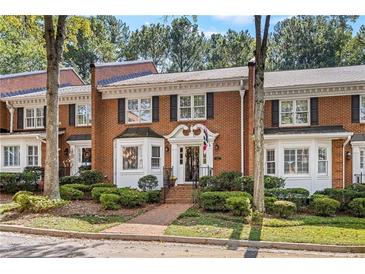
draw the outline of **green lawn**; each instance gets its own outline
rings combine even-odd
[[[299,215],[290,220],[286,220],[273,218],[264,218],[262,226],[256,225],[245,224],[242,218],[222,213],[209,213],[200,211],[196,209],[190,209],[181,216],[165,231],[165,234],[170,235],[202,237],[223,238],[251,240],[273,241],[305,243],[330,244],[347,245],[365,245],[365,218],[343,217],[321,217],[305,215]]]
[[[24,224],[25,226],[50,229],[65,230],[83,232],[99,232],[110,227],[123,223],[128,220],[126,217],[120,216],[100,216],[82,215],[84,216],[77,215],[66,217],[51,216],[47,216],[37,217],[27,220]]]

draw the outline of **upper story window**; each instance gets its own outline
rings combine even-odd
[[[87,126],[91,125],[91,108],[90,104],[78,104],[76,107],[76,125],[79,126]]]
[[[20,166],[20,146],[4,146],[4,156],[3,163],[4,167],[13,167]]]
[[[25,128],[43,128],[44,126],[44,107],[37,107],[33,108],[26,108],[25,111],[25,118],[24,116],[25,122]]]
[[[365,96],[360,96],[360,120],[361,122],[365,122]]]
[[[204,119],[206,118],[206,100],[205,95],[182,95],[180,96],[179,97],[179,120]]]
[[[309,100],[305,99],[301,99],[299,100],[284,100],[280,101],[280,125],[283,126],[297,126],[301,125],[302,126],[309,125]]]
[[[152,99],[150,98],[142,98],[138,99],[127,99],[127,109],[126,107],[127,115],[127,123],[148,123],[152,122]]]

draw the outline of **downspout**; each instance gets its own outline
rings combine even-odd
[[[350,141],[352,136],[352,135],[353,134],[349,135],[343,145],[343,171],[342,186],[344,190],[345,187],[345,163],[346,157],[345,152],[345,148]]]
[[[11,105],[9,101],[6,101],[6,104],[10,114],[10,133],[13,133],[13,129],[14,117],[14,108],[12,104]]]
[[[240,90],[241,106],[241,174],[244,175],[244,102],[245,90],[243,89]],[[242,82],[241,80],[241,86],[242,84],[243,80]]]

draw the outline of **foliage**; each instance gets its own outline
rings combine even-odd
[[[240,184],[237,184],[236,178],[240,177],[240,173],[236,172],[222,172],[220,175],[216,176],[203,176],[199,178],[199,184],[200,188],[204,191],[239,191],[242,189]]]
[[[80,176],[65,176],[60,178],[59,183],[60,185],[71,184],[82,184],[83,182]]]
[[[245,217],[250,215],[252,211],[251,208],[251,206],[249,198],[240,196],[235,196],[237,197],[230,197],[226,199],[226,208],[231,211],[234,215],[239,216],[245,216]]]
[[[309,191],[305,189],[301,188],[272,188],[274,189],[269,189],[265,190],[265,194],[269,194],[274,196],[275,197],[280,200],[284,200],[294,202],[297,206],[299,208],[305,206],[307,202],[307,200],[309,196]]]
[[[102,172],[95,170],[86,170],[81,172],[80,177],[82,182],[88,185],[90,185],[98,183],[102,183],[104,181],[104,177],[102,173]]]
[[[297,210],[297,207],[295,203],[288,201],[279,200],[279,201],[274,202],[273,208],[273,212],[282,218],[289,218],[293,217]]]
[[[98,183],[90,185],[90,188],[91,190],[96,187],[110,187],[114,188],[117,187],[113,184],[107,183]]]
[[[91,190],[91,186],[83,184],[66,184],[64,185],[63,186],[63,187],[72,188],[79,190],[85,193],[86,192],[92,191]]]
[[[1,204],[0,207],[0,215],[5,213],[17,210],[21,207],[20,206],[18,203],[12,202],[13,203]]]
[[[341,210],[346,210],[348,206],[348,205],[353,199],[358,198],[365,198],[365,192],[361,191],[357,191],[353,189],[349,188],[345,189],[327,188],[322,191],[318,191],[314,193],[316,194],[320,194],[325,195],[340,202],[341,204]]]
[[[37,174],[32,172],[12,173],[8,173],[0,172],[0,188],[1,192],[10,194],[15,193],[22,190],[27,191],[36,191],[38,188],[38,176]]]
[[[158,181],[156,176],[152,175],[148,175],[141,177],[138,182],[138,186],[141,190],[145,191],[150,190],[152,190],[158,187]]]
[[[340,202],[334,199],[323,197],[321,198],[314,198],[312,202],[311,203],[311,207],[315,214],[321,216],[333,216],[337,213],[336,212],[340,207]]]
[[[57,199],[51,200],[46,197],[42,196],[37,196],[26,193],[20,193],[14,197],[14,202],[18,204],[19,204],[19,211],[23,212],[24,211],[35,212],[35,213],[47,211],[56,208],[61,207],[67,204],[69,202],[59,199]]]
[[[345,188],[348,189],[359,192],[365,192],[365,184],[363,183],[353,183],[355,184],[350,184],[350,185]]]
[[[278,199],[275,197],[267,197],[267,195],[264,199],[265,208],[266,212],[271,213],[273,212],[274,204]]]
[[[249,193],[243,192],[234,191],[228,192],[222,192],[215,191],[217,192],[205,192],[201,193],[199,198],[200,204],[201,207],[206,210],[213,211],[227,211],[228,209],[226,206],[226,199],[232,197],[243,197],[247,198],[252,199],[252,197]]]
[[[44,168],[39,166],[28,166],[24,168],[23,172],[30,173],[36,174],[35,175],[37,180],[40,180],[44,170]]]
[[[244,176],[240,177],[236,177],[235,180],[235,185],[239,186],[239,188],[248,193],[253,194],[254,182],[253,176]],[[264,183],[265,189],[279,188],[283,188],[285,185],[285,179],[280,177],[270,176],[265,175],[264,178]]]
[[[352,214],[355,216],[361,217],[365,217],[365,198],[355,198],[350,202],[348,206],[351,213]]]
[[[101,204],[103,208],[108,209],[110,209],[115,210],[120,208],[120,203],[119,205],[120,197],[118,194],[111,194],[103,193],[105,194],[101,194],[100,199]]]
[[[29,191],[19,191],[17,192],[13,195],[12,200],[14,202],[16,202],[18,196],[23,194],[28,195],[33,195],[33,193]]]
[[[133,208],[142,206],[146,204],[148,199],[148,195],[146,192],[142,192],[135,189],[125,188],[120,188],[119,191],[120,198],[120,202],[123,207]]]
[[[64,185],[65,186],[60,186],[60,195],[62,199],[67,200],[81,200],[84,196],[84,192],[78,189],[71,187],[66,186]]]
[[[151,190],[146,192],[147,194],[147,202],[150,203],[159,203],[161,200],[161,191],[159,190]]]
[[[96,201],[100,201],[100,198],[101,194],[107,193],[110,194],[119,194],[118,189],[115,187],[94,187],[91,192],[91,194],[92,198]]]

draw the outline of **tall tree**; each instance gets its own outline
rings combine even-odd
[[[47,62],[47,82],[46,103],[47,107],[46,122],[46,156],[45,167],[44,190],[45,195],[52,199],[56,199],[60,198],[59,187],[59,178],[58,174],[59,170],[59,161],[58,150],[59,146],[58,141],[58,110],[59,112],[58,101],[59,75],[59,65],[62,58],[65,35],[66,21],[67,16],[62,16],[62,15],[54,20],[53,16],[44,16],[44,35],[46,44]]]
[[[261,16],[257,15],[255,17],[256,47],[255,52],[255,92],[254,125],[255,132],[254,133],[255,162],[254,177],[254,198],[253,202],[255,210],[259,212],[264,212],[265,208],[264,207],[264,102],[265,104],[264,95],[264,80],[265,64],[267,49],[267,43],[269,34],[270,16],[266,16],[262,35],[261,20]]]
[[[202,69],[204,65],[204,53],[206,44],[204,34],[199,32],[197,23],[193,17],[193,23],[186,16],[182,16],[173,20],[171,24],[171,30],[169,38],[171,48],[169,57],[171,64],[168,71],[175,71],[182,72],[200,69]]]

